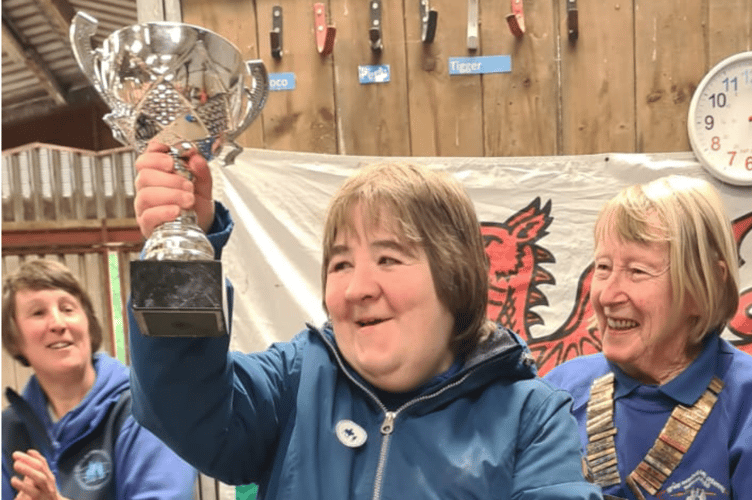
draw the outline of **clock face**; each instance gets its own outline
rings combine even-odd
[[[700,83],[694,94],[689,108],[688,129],[690,143],[697,158],[709,172],[721,180],[732,184],[752,186],[752,52],[744,52],[732,56],[722,61],[709,71]]]

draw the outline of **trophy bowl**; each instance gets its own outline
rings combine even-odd
[[[80,67],[111,110],[104,118],[116,139],[142,153],[151,140],[169,145],[176,172],[192,181],[192,176],[180,156],[194,146],[207,161],[218,157],[227,145],[232,149],[223,156],[224,163],[231,163],[241,150],[234,141],[261,112],[268,94],[268,74],[261,60],[244,61],[238,49],[228,40],[209,30],[184,23],[156,22],[132,25],[110,33],[100,48],[92,49],[91,40],[99,23],[95,18],[79,10],[71,24],[70,39],[74,55]],[[224,315],[217,312],[223,304],[223,280],[209,240],[197,224],[195,212],[183,210],[176,220],[159,226],[145,243],[141,261],[131,263],[132,303],[144,333],[171,336],[211,336],[225,333]],[[201,309],[217,316],[217,328],[212,327],[214,321],[201,319]],[[147,317],[152,312],[168,313],[166,317],[159,314]]]
[[[243,61],[239,50],[228,40],[207,29],[183,23],[155,22],[129,26],[113,32],[104,40],[101,48],[91,49],[91,39],[98,24],[97,20],[83,12],[78,12],[72,21],[70,37],[75,58],[81,68],[112,111],[105,118],[116,139],[125,144],[134,145],[140,154],[151,139],[156,138],[167,145],[187,141],[194,144],[207,159],[213,158],[226,140],[232,142],[260,114],[268,94],[268,77],[263,62],[259,60]],[[251,87],[245,85],[245,75],[250,76]]]

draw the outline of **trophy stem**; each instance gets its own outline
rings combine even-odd
[[[157,227],[144,245],[144,260],[193,261],[214,259],[214,249],[205,234],[195,222],[196,218],[194,211],[186,211],[174,221],[165,223]]]
[[[197,224],[197,216],[194,210],[181,210],[180,214],[174,221],[165,223],[157,227],[144,245],[144,260],[193,261],[214,259],[214,249],[205,234]],[[180,158],[181,153],[191,148],[191,143],[183,142],[179,148],[171,147],[169,152],[173,159],[174,169],[176,173],[192,181],[193,175]]]

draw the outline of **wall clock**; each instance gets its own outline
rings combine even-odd
[[[688,121],[688,129],[690,144],[698,160],[712,175],[727,183],[744,186],[752,186],[752,51],[735,54],[725,59],[712,68],[701,81],[693,95],[689,108]]]

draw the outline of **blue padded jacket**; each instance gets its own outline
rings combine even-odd
[[[395,406],[384,404],[379,392],[358,376],[340,355],[331,328],[309,326],[288,342],[275,343],[266,351],[246,354],[228,351],[230,338],[172,338],[144,336],[131,320],[132,391],[134,416],[200,471],[229,484],[259,483],[259,499],[353,500],[358,499],[601,499],[599,488],[583,480],[576,423],[570,413],[571,397],[538,378],[527,345],[511,331],[501,328],[469,356],[457,370]],[[219,219],[226,218],[228,223],[213,226],[221,232],[210,235],[210,240],[226,242],[229,214],[218,209]]]

